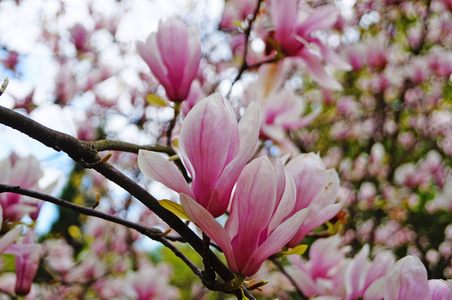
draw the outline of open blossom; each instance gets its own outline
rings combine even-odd
[[[326,169],[325,165],[318,154],[309,153],[299,155],[287,163],[286,168],[287,172],[293,177],[297,190],[295,206],[293,208],[292,214],[302,209],[309,208],[309,212],[305,220],[295,236],[289,242],[289,247],[294,247],[299,244],[306,234],[335,216],[341,209],[345,203],[345,199],[336,203],[339,187],[339,178],[337,172],[333,169]]]
[[[337,20],[340,12],[336,7],[326,5],[313,9],[306,5],[298,7],[298,0],[287,0],[285,1],[271,1],[270,8],[274,25],[274,31],[269,38],[274,40],[278,45],[280,51],[285,55],[291,57],[298,57],[302,59],[311,75],[322,87],[333,90],[337,90],[341,89],[340,84],[325,72],[321,57],[326,62],[339,69],[344,70],[349,70],[350,66],[332,50],[326,46],[317,38],[312,35],[314,31],[327,29],[333,27]],[[321,58],[317,55],[313,52],[320,52]]]
[[[256,0],[232,0],[226,2],[226,4],[222,17],[220,24],[220,27],[224,29],[233,30],[237,28],[237,25],[233,22],[240,22],[244,21],[247,17],[253,13],[256,8],[258,1]]]
[[[292,237],[301,225],[306,215],[306,210],[299,211],[291,216],[287,215],[292,210],[295,200],[295,186],[292,178],[285,170],[280,160],[277,160],[273,166],[268,158],[264,156],[252,161],[244,168],[237,181],[236,188],[232,200],[230,214],[224,228],[200,205],[184,194],[181,195],[181,203],[187,216],[199,226],[223,251],[232,272],[246,276],[252,276],[258,271],[261,265],[267,258],[281,249]]]
[[[38,268],[41,252],[41,245],[34,243],[33,238],[32,231],[28,231],[21,243],[17,243],[9,246],[5,251],[5,253],[14,254],[15,258],[15,268],[16,274],[15,293],[18,295],[25,295],[29,293],[31,288],[32,282]]]
[[[141,170],[146,176],[163,184],[169,188],[179,193],[183,193],[195,200],[215,217],[222,215],[227,209],[233,187],[241,171],[250,159],[255,150],[257,144],[260,120],[260,114],[258,105],[254,103],[250,104],[238,125],[231,105],[218,94],[214,94],[198,102],[187,115],[182,125],[178,142],[180,155],[192,178],[191,187],[185,180],[176,166],[171,163],[159,153],[140,150],[138,158],[138,164]]]
[[[337,235],[324,239],[320,239],[313,243],[309,252],[309,260],[306,261],[299,256],[290,256],[289,259],[293,265],[290,270],[291,275],[300,290],[308,297],[316,296],[329,296],[333,299],[355,299],[376,300],[383,299],[385,274],[394,263],[394,257],[390,251],[384,251],[379,253],[372,261],[368,258],[369,252],[369,246],[365,245],[359,253],[352,258],[346,258],[346,254],[350,251],[351,247],[347,246],[341,247],[341,237]]]
[[[176,102],[180,102],[186,99],[189,93],[191,85],[197,74],[201,57],[201,43],[199,35],[196,29],[192,28],[188,29],[186,25],[180,20],[176,18],[171,18],[164,22],[160,22],[158,32],[150,34],[145,43],[140,41],[137,44],[137,49],[139,54],[148,65],[155,76],[158,80],[165,88],[168,99]]]

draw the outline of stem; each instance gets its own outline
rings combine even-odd
[[[171,135],[176,123],[177,118],[179,114],[181,103],[182,102],[175,102],[174,111],[174,116],[169,125],[169,127],[166,134],[167,140],[167,145],[170,146],[171,144]]]
[[[249,21],[248,23],[248,27],[245,32],[245,46],[243,60],[242,65],[237,75],[233,81],[231,85],[231,89],[228,94],[229,95],[232,89],[232,87],[241,77],[244,71],[246,71],[249,67],[246,61],[247,56],[248,52],[248,44],[251,33],[252,25],[256,18],[260,8],[261,4],[263,1],[262,0],[258,0],[255,10],[252,17]]]
[[[209,281],[215,279],[215,275],[214,271],[210,265],[209,256],[208,257],[210,243],[210,239],[203,231],[204,256],[203,254],[204,273],[203,275],[205,280]]]
[[[271,260],[276,267],[287,277],[294,287],[297,293],[300,297],[300,299],[304,299],[303,300],[307,299],[300,289],[299,289],[297,284],[291,275],[287,273],[283,266],[282,266],[280,262],[275,259],[271,259]]]

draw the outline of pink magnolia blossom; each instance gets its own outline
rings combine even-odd
[[[192,220],[222,249],[232,272],[246,276],[252,276],[258,271],[262,263],[271,255],[277,252],[291,239],[303,222],[307,211],[299,211],[291,216],[288,215],[294,206],[295,196],[295,186],[292,178],[285,170],[280,160],[277,160],[273,166],[265,155],[252,161],[244,168],[237,181],[236,188],[232,200],[230,214],[224,228],[213,218],[211,214],[200,205],[185,194],[181,194],[181,203],[186,214]]]
[[[256,0],[233,0],[225,2],[226,4],[222,17],[220,24],[220,28],[224,29],[233,30],[237,28],[237,25],[233,23],[235,21],[242,22],[250,15],[255,11],[258,1]]]
[[[250,159],[255,150],[257,144],[260,120],[260,114],[258,105],[254,103],[250,104],[238,125],[231,105],[218,94],[214,94],[198,102],[188,114],[183,122],[179,138],[179,147],[180,155],[192,178],[191,186],[185,181],[178,168],[158,153],[140,150],[138,157],[138,164],[141,170],[146,176],[163,184],[169,188],[179,193],[183,193],[195,200],[215,217],[222,215],[226,210],[228,206],[232,189],[241,171]]]
[[[427,281],[427,272],[421,261],[415,256],[408,255],[398,261],[386,275],[385,284],[385,293],[384,300],[410,300],[414,299],[425,300],[429,300],[429,285]]]
[[[39,161],[33,156],[29,156],[25,158],[22,158],[13,153],[7,158],[0,161],[0,183],[20,186],[24,188],[33,189],[38,188],[38,180],[41,178],[42,174]],[[0,193],[0,204],[3,209],[3,218],[12,221],[19,221],[24,215],[39,211],[40,206],[39,202],[25,201],[21,195],[12,193]]]
[[[9,50],[8,55],[5,59],[0,60],[0,61],[3,65],[6,68],[15,71],[16,69],[16,67],[20,60],[19,59],[19,53],[15,51],[10,51]]]
[[[338,202],[336,202],[337,195],[339,190],[339,179],[337,173],[334,169],[326,169],[325,165],[319,155],[312,153],[307,154],[301,154],[296,157],[287,163],[286,168],[287,172],[293,177],[297,191],[297,196],[295,205],[292,212],[292,214],[302,209],[309,208],[309,212],[305,220],[295,236],[290,241],[288,246],[293,247],[299,244],[306,234],[332,218],[338,213],[345,203],[345,198]]]
[[[341,90],[340,84],[326,73],[323,66],[321,57],[326,62],[339,69],[344,70],[349,70],[350,66],[332,50],[326,46],[318,39],[311,34],[315,31],[332,28],[337,21],[340,11],[336,8],[332,6],[323,6],[313,9],[306,5],[298,7],[298,0],[288,0],[284,1],[271,1],[270,8],[274,25],[274,33],[270,36],[278,45],[279,49],[285,56],[298,57],[303,60],[311,75],[322,87],[333,90]],[[319,51],[320,57],[316,54],[314,54]]]
[[[150,34],[145,43],[138,41],[137,48],[139,54],[148,65],[155,76],[164,87],[168,98],[173,101],[180,102],[186,99],[189,93],[192,82],[196,77],[201,57],[201,42],[197,30],[188,28],[182,21],[176,18],[171,18],[164,22],[160,22],[158,32]]]
[[[89,39],[91,34],[82,24],[78,23],[72,28],[68,31],[70,32],[72,41],[77,51],[81,52],[82,53],[90,51]]]
[[[5,253],[14,254],[15,256],[15,268],[16,274],[15,293],[18,295],[27,295],[30,291],[34,276],[35,276],[39,263],[41,251],[41,245],[35,244],[33,240],[32,231],[28,231],[21,243],[14,244],[9,246],[5,251]]]
[[[0,254],[4,252],[19,236],[22,230],[22,227],[17,227],[9,231],[0,238]],[[3,222],[3,210],[1,206],[0,207],[0,229],[1,229]]]
[[[154,266],[147,264],[139,269],[137,272],[131,272],[127,274],[125,279],[127,288],[126,292],[132,296],[131,299],[142,300],[154,299],[159,300],[176,299],[180,296],[177,288],[170,285],[169,280],[171,273],[164,265]]]
[[[428,281],[430,298],[428,299],[431,300],[451,300],[452,298],[452,281],[448,281],[436,279],[432,279]]]
[[[340,247],[342,243],[340,235],[336,235],[325,239],[320,239],[313,243],[309,252],[309,260],[306,261],[299,256],[290,256],[289,259],[293,265],[290,272],[300,290],[308,297],[316,296],[333,297],[338,297],[333,299],[353,299],[378,300],[383,299],[383,295],[385,274],[394,263],[394,257],[390,251],[379,252],[372,262],[368,257],[369,253],[369,246],[365,245],[359,253],[352,258],[346,258],[345,256],[350,250],[349,246]]]
[[[406,300],[410,299],[429,300],[452,300],[452,283],[442,280],[432,279],[427,281],[427,272],[421,261],[415,256],[408,255],[399,260],[386,275],[385,281],[386,283],[384,300]]]

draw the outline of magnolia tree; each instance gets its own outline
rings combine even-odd
[[[452,2],[447,0],[401,1],[378,0],[358,1],[237,0],[176,2],[112,1],[87,2],[52,0],[39,7],[32,1],[0,1],[1,88],[0,107],[1,140],[6,144],[0,163],[0,296],[5,299],[349,299],[379,300],[452,299],[452,285],[446,280],[452,276],[452,22]],[[59,210],[46,230],[38,230],[39,224],[49,221],[50,203],[56,204]],[[34,16],[33,30],[18,31],[24,15]],[[41,156],[46,146],[59,155]],[[49,177],[49,160],[54,161],[53,178]],[[137,30],[146,32],[139,38],[132,34]],[[159,14],[161,6],[172,12]]]

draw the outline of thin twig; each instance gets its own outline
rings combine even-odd
[[[249,67],[246,61],[247,56],[248,52],[248,44],[251,33],[252,27],[252,25],[255,20],[260,9],[261,3],[264,1],[260,0],[259,0],[257,4],[254,12],[252,17],[248,22],[248,27],[245,32],[245,46],[243,60],[242,65],[237,75],[233,81],[231,86],[231,90],[232,90],[232,86],[239,80],[245,70],[247,70]]]
[[[6,77],[3,82],[3,83],[0,88],[0,97],[3,94],[6,89],[8,85],[9,81],[8,77]]]
[[[283,266],[282,266],[280,262],[275,259],[270,259],[277,268],[287,277],[294,287],[297,293],[300,297],[303,300],[307,299],[306,297],[298,287],[297,283],[295,281],[290,274],[289,275]]]
[[[176,154],[172,147],[159,145],[158,144],[154,146],[148,145],[138,145],[130,143],[119,141],[103,139],[104,140],[99,140],[92,142],[95,146],[98,151],[105,151],[110,150],[128,152],[138,154],[139,150],[145,150],[164,153],[169,154],[167,155],[172,156]]]
[[[32,190],[23,188],[19,186],[15,186],[0,184],[0,193],[6,193],[6,192],[18,194],[31,197],[58,205],[78,212],[87,215],[99,218],[118,224],[122,225],[135,230],[152,239],[161,243],[172,251],[177,257],[181,258],[184,262],[193,272],[195,274],[202,279],[202,271],[195,265],[177,248],[162,235],[162,231],[158,229],[146,227],[136,223],[114,216],[102,212],[89,207],[82,206],[42,193]]]

